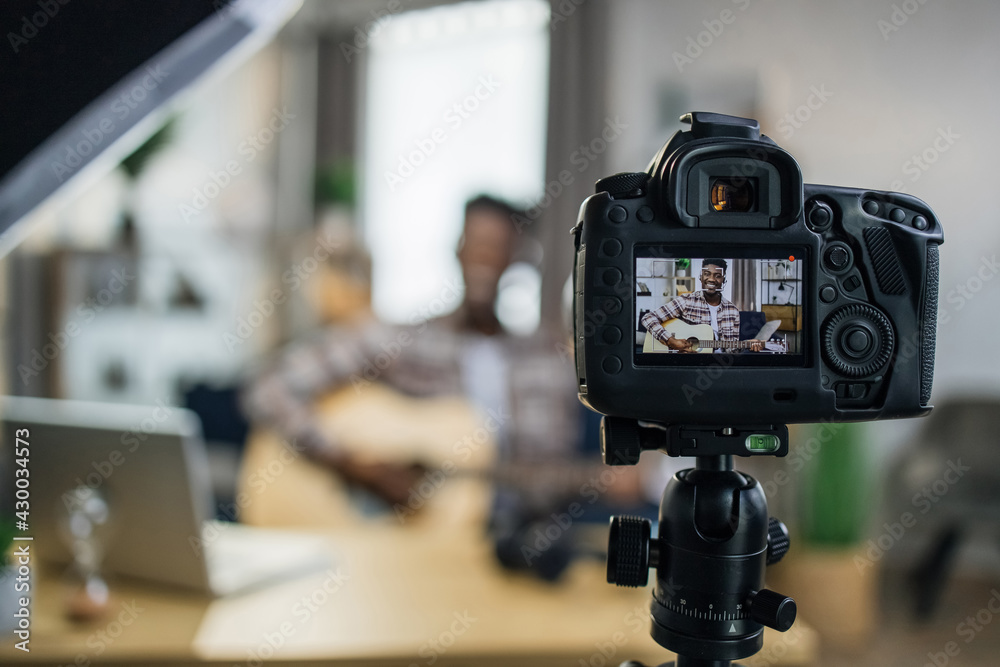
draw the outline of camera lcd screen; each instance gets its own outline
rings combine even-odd
[[[655,366],[723,364],[745,366],[802,366],[805,361],[803,324],[806,320],[804,270],[806,252],[804,248],[699,248],[657,245],[635,247],[634,295],[635,361],[637,365]]]

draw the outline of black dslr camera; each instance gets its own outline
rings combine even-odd
[[[859,421],[918,416],[929,411],[937,317],[938,245],[943,241],[941,226],[927,204],[906,194],[805,184],[794,158],[761,133],[757,121],[699,111],[681,117],[692,129],[674,134],[645,172],[617,174],[597,181],[597,193],[584,201],[576,228],[575,339],[580,399],[602,414],[671,423],[702,424],[757,422]],[[670,334],[690,346],[680,351],[667,343]]]
[[[597,181],[596,192],[583,203],[575,229],[575,351],[581,401],[603,415],[601,444],[606,464],[633,465],[645,449],[695,458],[695,467],[676,474],[663,493],[656,537],[648,520],[628,516],[612,518],[607,580],[624,586],[644,586],[653,567],[657,581],[650,608],[653,639],[679,654],[678,665],[726,665],[761,649],[764,625],[785,631],[797,615],[794,600],[763,588],[764,567],[782,558],[790,543],[785,525],[769,516],[760,483],[732,469],[732,456],[786,455],[789,423],[859,421],[920,416],[930,411],[937,313],[940,224],[926,203],[906,194],[805,184],[796,161],[761,132],[756,120],[695,111],[680,118],[692,127],[674,134],[644,172],[617,174]]]

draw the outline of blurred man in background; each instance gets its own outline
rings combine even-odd
[[[445,316],[404,326],[385,325],[365,316],[327,331],[316,341],[292,346],[270,370],[257,379],[245,394],[248,416],[273,428],[313,460],[333,470],[348,483],[364,488],[392,504],[405,503],[411,487],[425,472],[421,467],[400,462],[364,462],[338,445],[337,434],[323,430],[312,408],[318,396],[344,386],[360,391],[371,382],[383,383],[409,396],[461,395],[500,423],[496,438],[501,469],[494,474],[516,489],[520,504],[538,508],[551,507],[558,499],[578,492],[580,475],[566,476],[566,468],[577,456],[580,437],[580,407],[576,399],[574,377],[569,360],[558,355],[556,342],[541,334],[519,338],[506,333],[495,313],[499,279],[515,255],[519,236],[513,224],[517,211],[505,202],[485,195],[467,202],[462,236],[457,253],[466,289],[458,309]],[[596,462],[596,450],[589,455],[589,462]]]

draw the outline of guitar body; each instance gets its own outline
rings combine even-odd
[[[713,353],[714,350],[710,347],[698,345],[698,341],[712,341],[715,336],[712,327],[707,324],[691,324],[679,319],[671,319],[662,323],[665,329],[673,333],[676,338],[694,341],[695,353]],[[677,352],[654,338],[647,332],[643,347],[643,352]]]
[[[334,529],[375,523],[401,528],[416,522],[434,526],[483,525],[490,509],[491,489],[483,480],[461,474],[461,469],[489,469],[495,460],[496,448],[492,435],[469,447],[468,436],[484,433],[484,418],[465,398],[454,396],[411,398],[383,384],[375,383],[358,392],[349,387],[331,392],[317,401],[314,407],[321,428],[337,437],[342,447],[363,460],[408,463],[416,459],[437,470],[447,466],[448,473],[439,472],[418,484],[412,502],[420,511],[374,515],[358,504],[355,496],[337,476],[288,449],[279,435],[264,427],[252,430],[245,450],[238,490],[248,502],[240,504],[240,519],[249,524],[270,527],[300,527]]]

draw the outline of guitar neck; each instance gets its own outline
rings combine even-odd
[[[744,341],[732,341],[710,340],[698,340],[698,346],[702,348],[742,349],[750,349],[751,347],[752,341],[748,340]]]

